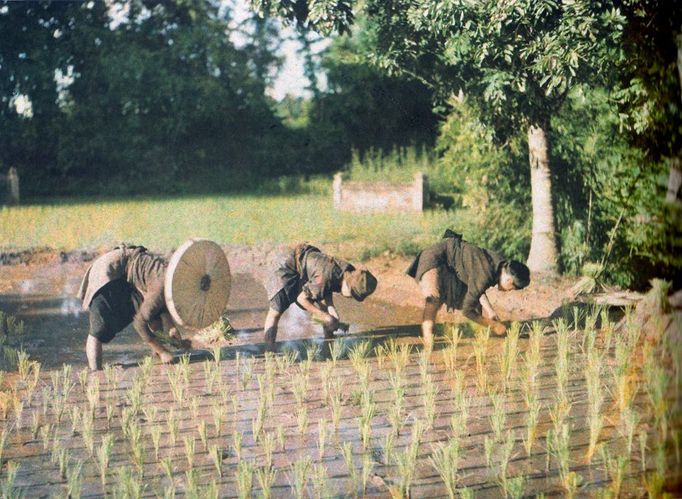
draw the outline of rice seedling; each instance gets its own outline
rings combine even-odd
[[[197,396],[194,396],[190,398],[188,406],[193,419],[198,419],[199,415],[199,400]]]
[[[143,385],[146,385],[150,377],[151,373],[153,369],[153,358],[150,356],[146,356],[143,360],[139,365],[140,371],[139,369],[141,379]]]
[[[259,467],[256,472],[258,481],[261,488],[261,494],[264,499],[270,499],[272,496],[272,487],[275,481],[277,473],[277,470],[270,466],[266,466],[262,467]]]
[[[87,388],[87,397],[90,413],[94,415],[95,412],[100,400],[100,390],[99,379],[94,378]]]
[[[305,404],[307,397],[308,390],[309,378],[306,374],[300,373],[296,373],[292,378],[290,387],[296,401],[297,405],[299,409]]]
[[[555,362],[555,368],[559,398],[568,401],[568,381],[570,374],[569,360],[570,346],[570,335],[568,326],[563,318],[553,322],[556,333],[557,349],[557,357]]]
[[[278,424],[276,430],[276,435],[280,450],[284,451],[285,450],[286,438],[284,428],[282,424]]]
[[[134,475],[128,467],[121,467],[118,471],[118,475],[116,481],[116,487],[114,488],[113,495],[114,498],[125,498],[140,499],[146,486],[142,484],[140,480]]]
[[[485,460],[487,468],[491,468],[493,464],[493,454],[495,442],[495,439],[490,437],[487,434],[484,438],[484,452]]]
[[[319,354],[320,350],[319,345],[313,342],[309,342],[306,346],[306,360],[302,363],[306,364],[306,369],[310,369],[312,363]]]
[[[142,441],[142,431],[140,426],[135,422],[130,428],[129,439],[132,460],[141,475],[143,474],[145,457],[144,448]]]
[[[58,461],[59,469],[59,473],[62,480],[67,480],[67,469],[69,462],[70,456],[66,448],[61,448],[56,451],[56,460]],[[57,448],[57,446],[54,447]]]
[[[254,372],[255,364],[255,358],[251,357],[244,361],[239,364],[239,376],[240,386],[242,391],[246,389],[252,381]]]
[[[475,338],[473,345],[476,365],[477,385],[480,393],[485,393],[487,386],[487,347],[490,334],[490,329],[481,327],[476,329]]]
[[[371,424],[376,412],[376,404],[368,397],[368,402],[363,404],[362,410],[359,419],[359,427],[362,444],[363,452],[367,450],[369,446],[371,438],[372,428]]]
[[[239,460],[241,460],[242,438],[242,433],[236,430],[232,433],[232,443],[234,452],[236,456]]]
[[[86,393],[89,375],[89,370],[86,366],[85,368],[81,369],[78,374],[78,379],[81,390],[81,391],[84,395]]]
[[[209,451],[209,455],[219,477],[222,477],[222,453],[217,445],[212,445]]]
[[[325,450],[327,430],[327,421],[324,417],[318,420],[318,440],[317,444],[318,450],[318,456],[321,461],[324,456]]]
[[[44,386],[41,392],[41,408],[43,417],[47,417],[48,410],[51,404],[51,400],[53,391],[49,386]],[[0,414],[0,418],[4,419],[4,415]]]
[[[194,468],[195,450],[195,440],[194,436],[185,436],[183,439],[184,443],[185,455],[188,465],[188,467],[190,470]]]
[[[113,404],[107,402],[106,407],[106,412],[107,428],[110,429],[111,427],[111,423],[113,419],[114,413],[115,408]]]
[[[173,461],[171,457],[167,456],[160,460],[159,464],[165,474],[170,481],[173,482],[173,472],[174,474],[173,465]]]
[[[85,446],[90,456],[94,455],[94,420],[92,414],[88,412],[83,412],[81,419],[81,435]]]
[[[17,429],[22,429],[22,419],[24,407],[24,401],[19,399],[20,398],[15,398],[13,404],[15,420],[15,425]]]
[[[631,406],[626,407],[624,412],[621,416],[621,423],[619,429],[620,434],[624,438],[626,443],[627,455],[631,455],[635,431],[640,419],[639,415],[635,409]]]
[[[511,459],[513,449],[515,442],[513,431],[511,430],[507,432],[507,437],[500,448],[500,453],[499,474],[498,478],[507,498],[509,495],[508,470],[508,465]]]
[[[681,461],[681,447],[682,433],[682,429],[676,428],[672,433],[672,437],[674,445],[675,455],[677,464],[680,465]]]
[[[549,429],[547,436],[548,456],[554,457],[559,469],[559,475],[561,483],[568,497],[574,497],[579,483],[579,476],[570,471],[570,449],[569,445],[570,441],[569,427],[568,424],[563,424],[559,430]]]
[[[429,461],[432,467],[436,470],[443,481],[447,492],[450,499],[456,498],[456,488],[458,479],[459,463],[460,455],[459,440],[455,438],[448,440],[447,444],[441,443],[431,447],[432,451]]]
[[[252,463],[249,461],[240,461],[237,468],[237,487],[238,497],[242,499],[252,498],[253,478],[254,468]]]
[[[455,375],[452,387],[453,403],[454,412],[453,413],[450,420],[450,425],[453,436],[458,438],[466,431],[468,422],[470,399],[465,396],[464,389],[464,380],[462,372],[458,371]]]
[[[33,441],[37,440],[41,424],[40,413],[36,412],[33,412],[31,418],[31,423],[30,427],[31,435],[31,440]]]
[[[114,366],[110,364],[106,364],[103,369],[104,371],[105,379],[110,390],[116,389],[118,385],[118,371]]]
[[[498,360],[500,366],[502,382],[502,391],[506,392],[513,373],[513,369],[516,364],[518,353],[518,342],[520,331],[520,326],[518,322],[514,322],[507,331],[507,335],[504,340],[503,351]]]
[[[264,458],[264,464],[269,467],[272,466],[273,460],[273,455],[275,444],[275,437],[271,434],[267,433],[262,440],[261,445],[263,450]]]
[[[396,434],[392,432],[389,432],[385,434],[382,447],[383,455],[383,461],[385,465],[394,461],[394,452],[395,446]]]
[[[103,437],[101,444],[97,450],[97,461],[96,461],[100,474],[100,479],[103,491],[106,487],[106,483],[107,473],[113,448],[114,439],[112,435],[108,434]]]
[[[240,409],[239,399],[235,396],[234,395],[230,397],[230,404],[232,408],[233,421],[235,426],[237,425],[238,419],[239,407]]]
[[[360,485],[360,481],[354,464],[352,448],[352,444],[349,442],[345,442],[341,444],[341,452],[345,463],[348,470],[349,476],[351,480],[352,486],[352,491],[353,496],[357,496],[357,492]]]
[[[176,443],[179,428],[178,427],[178,422],[175,413],[174,407],[171,407],[167,414],[166,419],[166,424],[169,436],[171,447],[174,447]]]
[[[374,468],[374,462],[370,453],[364,452],[362,458],[361,479],[363,495],[364,496],[367,486],[369,479]]]
[[[189,499],[200,499],[200,493],[197,472],[192,468],[185,471],[185,496]]]
[[[411,352],[411,345],[398,343],[394,338],[391,338],[388,343],[388,356],[395,373],[397,376],[401,375],[408,363]]]
[[[336,433],[339,427],[341,415],[342,403],[342,382],[340,378],[334,378],[333,382],[330,385],[331,388],[330,393],[330,400],[329,400],[332,414],[332,418],[333,426]]]
[[[490,422],[494,435],[496,441],[501,441],[501,437],[506,423],[506,412],[505,395],[502,393],[490,393],[489,397],[493,406],[493,412],[489,417]]]
[[[432,380],[430,375],[429,375],[426,382],[423,386],[422,403],[424,411],[424,420],[428,429],[432,429],[435,418],[436,410],[436,400],[439,392],[438,388]]]
[[[666,441],[661,439],[657,439],[656,443],[655,452],[655,468],[658,473],[662,476],[666,476],[668,468],[668,464],[666,448]]]
[[[602,446],[601,450],[602,456],[602,460],[604,464],[607,475],[611,481],[610,486],[610,491],[613,497],[620,497],[623,482],[629,461],[629,457],[626,455],[621,455],[613,457],[606,446]]]
[[[542,360],[541,349],[541,340],[544,333],[544,328],[540,321],[534,321],[531,326],[529,333],[528,349],[525,355],[525,364],[527,377],[527,381],[533,389],[537,389],[537,380],[539,372],[539,368]]]
[[[121,418],[120,416],[121,424],[121,428],[124,436],[128,437],[130,432],[131,427],[134,423],[135,415],[132,409],[128,407],[124,407],[121,412]]]
[[[204,375],[205,389],[206,393],[211,394],[213,393],[213,389],[217,381],[217,378],[220,374],[219,368],[216,368],[214,364],[207,362],[203,364]]]
[[[586,463],[591,463],[596,448],[603,424],[603,414],[601,410],[603,401],[603,396],[600,377],[602,368],[601,363],[601,358],[595,347],[587,349],[587,363],[585,369],[585,374],[588,396],[588,419],[590,438],[586,458]]]
[[[167,377],[169,382],[169,386],[174,400],[176,404],[182,404],[184,401],[185,392],[187,385],[184,380],[182,376],[182,369],[180,368],[180,364],[177,364],[173,366],[173,369],[167,371]]]
[[[200,420],[197,426],[197,430],[199,434],[202,444],[204,448],[204,451],[208,451],[208,445],[207,428],[206,423],[204,420]]]
[[[307,484],[309,471],[312,465],[312,462],[309,456],[303,458],[296,461],[290,466],[291,470],[291,474],[287,476],[294,495],[297,499],[302,499],[305,495],[306,484]]]
[[[402,423],[404,410],[404,397],[405,391],[401,377],[390,372],[389,377],[393,393],[393,402],[389,407],[387,416],[392,429],[392,433],[398,435]]]
[[[0,463],[2,463],[2,459],[9,434],[9,429],[7,428],[3,428],[2,433],[0,433]]]
[[[645,475],[644,482],[645,488],[647,492],[647,496],[650,498],[657,498],[666,497],[663,493],[663,488],[665,484],[665,477],[657,471],[653,471]]]
[[[420,375],[420,380],[422,384],[426,384],[430,376],[429,372],[431,363],[430,360],[430,353],[423,350],[421,351],[418,357],[418,363]]]
[[[643,367],[647,393],[656,425],[660,430],[663,441],[667,439],[669,402],[666,396],[670,380],[669,376],[661,362],[658,362],[652,348],[645,353],[645,361]]]
[[[155,425],[151,428],[150,433],[154,449],[155,458],[158,462],[159,456],[159,450],[161,434],[162,429],[160,425]]]
[[[304,435],[307,429],[308,425],[308,412],[306,406],[301,406],[297,411],[297,428],[300,436]]]
[[[79,460],[75,463],[73,467],[69,467],[67,474],[67,497],[74,499],[80,499],[81,495],[82,485],[83,481],[82,474],[82,470],[83,462]]]
[[[149,404],[141,409],[144,415],[146,423],[152,424],[156,422],[158,413],[158,407],[154,404]]]
[[[29,359],[30,355],[26,352],[20,349],[17,353],[17,369],[19,374],[19,378],[22,383],[26,383],[30,369],[31,363]]]
[[[52,424],[46,423],[40,427],[40,431],[39,431],[44,452],[47,451],[50,445],[51,440]],[[2,435],[0,438],[0,450],[1,451],[4,446],[4,443],[7,436],[4,429]],[[0,459],[1,457],[2,451],[0,453]]]
[[[517,476],[512,478],[508,478],[505,485],[504,490],[506,497],[513,499],[521,499],[525,494],[526,477],[522,476]]]
[[[311,479],[313,484],[313,488],[314,494],[317,499],[321,499],[326,497],[330,497],[331,495],[328,484],[328,472],[326,466],[319,464],[313,466],[313,470]]]
[[[19,464],[15,462],[11,461],[7,463],[7,469],[5,478],[2,482],[0,486],[0,490],[2,494],[3,499],[8,498],[20,497],[21,496],[14,491],[17,473],[19,469]]]
[[[220,437],[222,432],[222,426],[224,417],[223,410],[218,401],[213,401],[211,408],[212,419],[216,437]]]
[[[142,405],[142,395],[144,387],[139,378],[136,378],[132,385],[126,392],[126,400],[134,415],[136,415],[140,412]]]
[[[396,455],[396,462],[400,476],[399,489],[402,497],[409,497],[411,485],[414,478],[418,453],[419,444],[423,430],[422,422],[416,421],[413,427],[410,445],[403,452]]]

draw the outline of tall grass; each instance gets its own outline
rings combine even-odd
[[[189,237],[201,236],[223,243],[251,245],[262,242],[289,243],[293,240],[323,241],[333,243],[371,240],[380,246],[393,247],[408,241],[423,244],[435,240],[445,227],[453,223],[453,215],[443,211],[430,211],[423,214],[365,214],[338,212],[333,210],[331,196],[309,194],[296,196],[207,196],[199,198],[158,199],[154,200],[134,199],[110,201],[77,201],[10,207],[0,211],[0,232],[4,248],[48,247],[67,250],[88,247],[108,246],[119,241],[140,242],[157,251],[165,251],[176,247]]]

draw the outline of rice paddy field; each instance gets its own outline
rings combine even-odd
[[[209,354],[182,357],[175,365],[157,365],[150,358],[127,368],[109,366],[94,375],[77,365],[44,372],[39,362],[19,353],[16,372],[3,373],[0,419],[0,486],[4,497],[429,497],[530,497],[534,496],[661,497],[667,492],[677,496],[680,479],[680,351],[663,331],[658,342],[646,341],[631,313],[617,327],[606,312],[595,309],[583,314],[577,308],[551,322],[514,323],[504,339],[490,337],[487,330],[448,325],[432,351],[423,349],[416,336],[372,333],[323,341],[309,340],[274,353],[250,355],[233,348],[216,348]]]
[[[293,196],[220,195],[191,198],[109,201],[73,201],[0,208],[0,248],[7,249],[47,248],[69,250],[107,246],[119,241],[142,243],[153,250],[167,251],[178,246],[190,237],[206,237],[222,244],[255,245],[263,242],[280,243],[309,240],[324,243],[360,244],[364,247],[370,246],[379,250],[384,247],[399,248],[411,244],[425,245],[437,238],[445,228],[461,222],[453,212],[434,210],[423,213],[383,214],[342,213],[333,211],[331,195],[310,194]]]

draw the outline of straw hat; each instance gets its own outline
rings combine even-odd
[[[165,300],[169,311],[173,319],[178,325],[195,328],[203,328],[211,324],[221,316],[227,306],[231,285],[231,276],[228,261],[221,247],[214,242],[204,239],[190,239],[184,243],[173,253],[168,265],[165,278]]]

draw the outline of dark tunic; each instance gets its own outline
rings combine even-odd
[[[79,296],[83,301],[83,308],[88,309],[97,293],[108,284],[118,280],[125,281],[130,287],[131,298],[135,309],[134,315],[128,319],[128,323],[132,322],[135,329],[144,341],[148,341],[152,338],[149,323],[158,318],[166,309],[164,293],[164,284],[165,272],[167,264],[165,260],[149,253],[142,247],[121,246],[97,258],[86,272],[81,285]],[[127,309],[120,309],[121,314],[128,315]],[[128,317],[120,317],[121,322]]]
[[[437,267],[439,271],[439,289],[441,297],[449,310],[460,309],[469,318],[481,316],[481,305],[479,300],[488,288],[498,283],[500,270],[505,261],[500,255],[476,246],[463,240],[459,237],[447,237],[418,254],[405,272],[419,282],[426,271]]]
[[[290,303],[294,302],[296,297],[303,291],[311,302],[319,302],[328,297],[334,292],[340,292],[344,272],[355,269],[350,263],[325,255],[317,248],[310,245],[298,245],[297,247],[280,253],[272,263],[272,271],[265,283],[269,301],[274,299],[279,292],[284,291]]]

